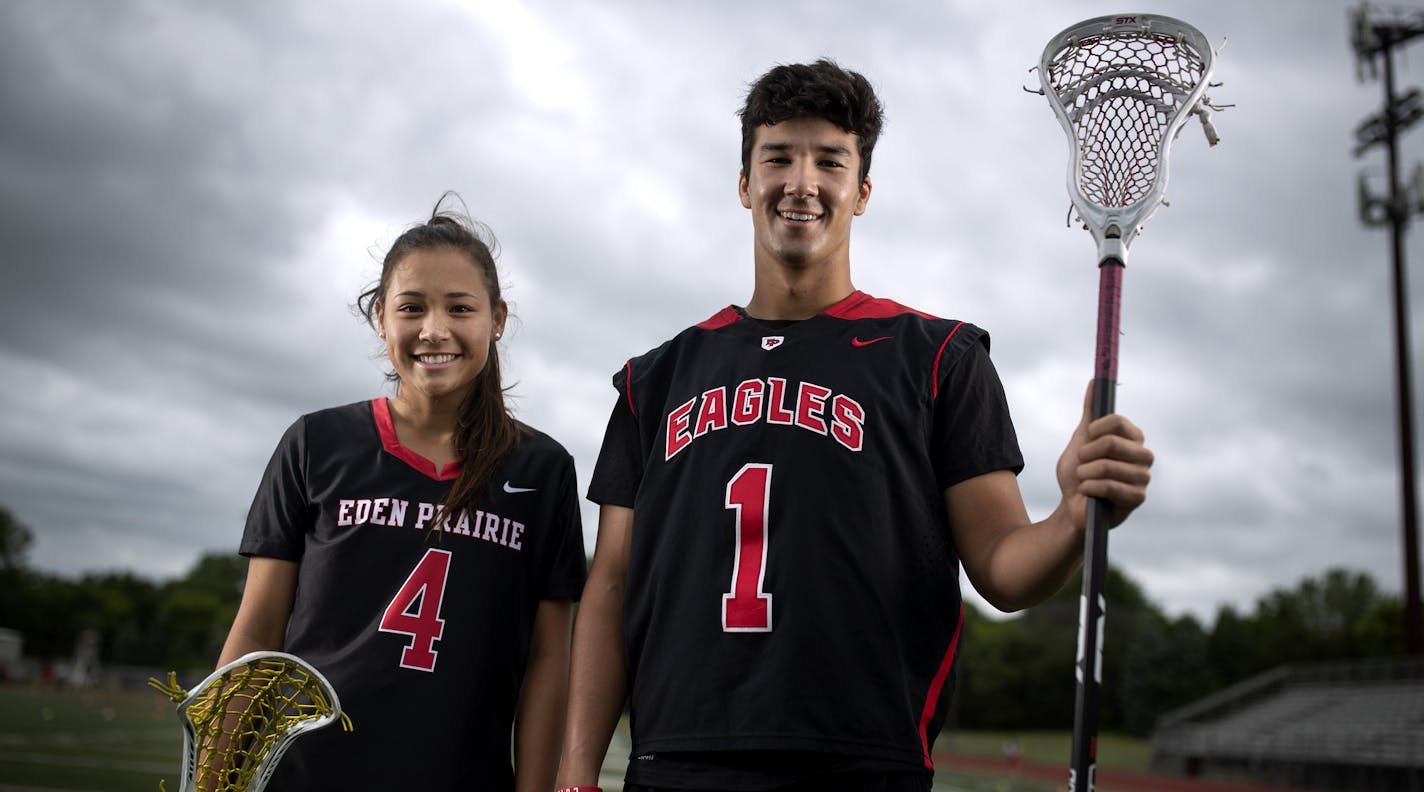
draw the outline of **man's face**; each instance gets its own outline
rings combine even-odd
[[[864,213],[871,189],[869,179],[861,180],[857,136],[821,118],[801,117],[756,129],[747,170],[739,178],[739,192],[743,205],[751,210],[758,258],[767,256],[784,266],[804,268],[842,257],[848,261],[851,217]]]

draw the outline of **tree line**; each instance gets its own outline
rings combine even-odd
[[[235,613],[246,571],[246,561],[234,553],[205,555],[181,578],[157,583],[128,572],[89,573],[75,580],[31,569],[26,558],[34,537],[31,531],[0,505],[0,627],[21,632],[25,657],[54,663],[72,657],[81,634],[92,629],[99,637],[99,660],[104,665],[147,666],[183,670],[212,668]]]
[[[1210,627],[1190,615],[1170,618],[1146,598],[1140,587],[1119,570],[1108,567],[1106,590],[1108,608],[1099,717],[1102,729],[1146,736],[1160,715],[1281,664],[1403,656],[1404,651],[1403,598],[1382,593],[1368,574],[1337,568],[1304,579],[1293,588],[1278,588],[1257,599],[1253,613],[1242,613],[1228,605],[1219,608]],[[952,716],[961,727],[985,729],[1069,729],[1073,719],[1080,580],[1073,581],[1051,599],[1011,620],[993,621],[966,604],[966,622]]]
[[[1124,573],[1109,567],[1107,578],[1108,611],[1100,715],[1102,729],[1146,735],[1159,715],[1283,663],[1387,657],[1404,654],[1402,597],[1382,593],[1369,575],[1336,568],[1260,597],[1249,614],[1223,605],[1208,626],[1189,615],[1169,619]],[[247,563],[235,553],[206,554],[180,578],[156,583],[127,572],[91,573],[74,580],[34,570],[26,564],[32,533],[0,505],[0,626],[22,632],[26,656],[54,662],[71,656],[81,632],[97,632],[100,664],[200,671],[212,667],[238,606]],[[955,672],[951,723],[967,729],[1066,729],[1072,727],[1079,584],[1075,580],[1050,600],[1011,619],[993,621],[966,602],[964,631]]]

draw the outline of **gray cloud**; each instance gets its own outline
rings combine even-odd
[[[1090,367],[1096,284],[1088,235],[1065,226],[1064,138],[1042,98],[1024,92],[1040,47],[1056,30],[1099,11],[1090,3],[1031,2],[985,14],[982,4],[893,2],[849,17],[818,4],[677,6],[638,0],[586,5],[535,3],[289,4],[259,2],[214,8],[24,0],[0,6],[0,213],[7,289],[0,293],[0,359],[11,386],[0,392],[0,500],[38,534],[32,561],[61,574],[120,567],[158,576],[179,573],[202,552],[234,549],[253,488],[282,429],[301,412],[382,393],[382,367],[372,335],[348,310],[386,244],[451,188],[498,234],[517,321],[504,352],[521,416],[567,444],[587,481],[613,394],[607,379],[623,361],[750,292],[750,228],[734,194],[740,144],[735,112],[746,84],[771,64],[829,55],[873,78],[890,118],[875,159],[871,208],[857,223],[854,256],[858,287],[989,328],[1030,466],[1021,483],[1035,515],[1057,501],[1052,465],[1074,421]],[[1354,125],[1380,105],[1379,83],[1356,83],[1341,1],[1304,9],[1283,1],[1238,7],[1182,0],[1163,9],[1228,42],[1218,69],[1221,145],[1210,151],[1190,124],[1174,148],[1170,201],[1133,247],[1125,294],[1121,408],[1146,429],[1159,458],[1152,500],[1113,540],[1113,558],[1168,610],[1204,616],[1342,563],[1399,590],[1400,562],[1386,235],[1358,225],[1354,189],[1359,170],[1383,171],[1379,154],[1352,159]],[[1402,60],[1401,80],[1417,85],[1419,68]]]

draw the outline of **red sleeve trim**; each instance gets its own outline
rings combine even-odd
[[[632,396],[631,377],[631,359],[625,362],[625,382],[624,391],[630,413],[636,416],[636,410]]]
[[[936,710],[939,698],[954,662],[957,650],[957,644],[961,634],[964,622],[964,609],[961,601],[958,622],[948,647],[930,684],[923,707],[919,727],[919,734],[922,744],[924,766],[932,772],[934,768],[931,756],[932,737],[926,732]]]
[[[945,349],[957,333],[964,323],[960,322],[954,326],[940,347],[936,355],[933,367],[932,378],[932,395],[935,399],[938,396],[939,372],[940,363]]]
[[[462,463],[457,460],[446,465],[443,470],[437,471],[433,462],[401,444],[397,437],[387,398],[379,397],[371,401],[373,415],[384,450],[400,459],[415,470],[432,479],[439,481],[455,480],[462,470]]]

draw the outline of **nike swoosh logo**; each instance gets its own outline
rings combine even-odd
[[[511,482],[507,481],[503,483],[503,488],[506,493],[515,494],[531,492],[536,491],[536,488],[528,488],[511,486]]]
[[[894,337],[891,336],[884,336],[862,341],[859,337],[853,337],[852,341],[852,345],[856,347],[864,347],[881,341],[890,340]]]

